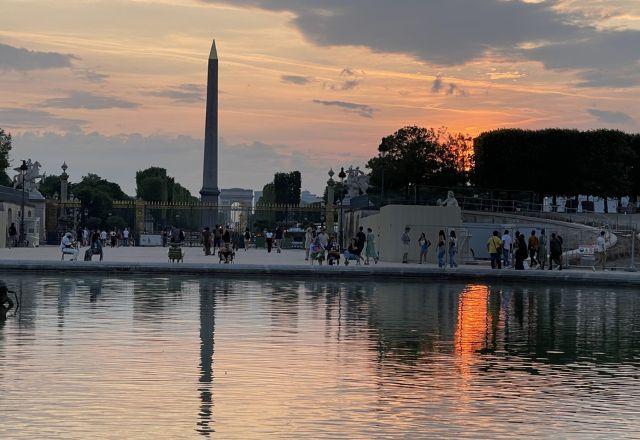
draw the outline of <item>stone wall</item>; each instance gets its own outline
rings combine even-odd
[[[376,235],[377,239],[376,245],[382,261],[393,262],[402,262],[402,250],[401,237],[407,225],[411,228],[409,235],[411,239],[409,258],[410,262],[419,262],[419,249],[418,240],[423,231],[432,244],[428,254],[428,262],[435,263],[436,259],[435,251],[439,231],[443,229],[448,236],[450,230],[455,230],[458,237],[459,251],[458,264],[466,258],[467,236],[465,229],[462,225],[461,209],[457,207],[442,207],[411,205],[387,205],[382,208],[378,214],[363,217],[359,219],[360,225],[366,228],[371,227]]]

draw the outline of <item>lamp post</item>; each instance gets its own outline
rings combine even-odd
[[[386,156],[386,151],[380,151],[379,156],[381,160],[381,181],[380,206],[382,207],[384,204],[384,176],[385,164],[384,160]]]
[[[346,174],[344,171],[344,167],[341,167],[341,171],[338,175],[341,185],[340,203],[339,234],[339,238],[340,248],[342,249],[344,248],[343,225],[343,209],[344,187],[344,179],[346,178]]]
[[[327,198],[325,219],[325,223],[327,231],[332,235],[335,230],[334,227],[334,214],[335,192],[335,181],[333,180],[334,172],[331,168],[328,173],[329,179],[327,182]]]
[[[19,168],[21,178],[22,190],[21,206],[20,229],[19,238],[20,246],[23,246],[25,242],[25,223],[24,219],[25,215],[25,183],[26,173],[28,170],[28,166],[25,160],[22,160],[22,164]]]

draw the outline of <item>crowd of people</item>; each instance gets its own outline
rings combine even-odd
[[[457,259],[458,249],[458,239],[455,230],[451,230],[447,236],[444,230],[439,230],[436,248],[436,259],[439,267],[444,269],[447,265],[447,255],[448,257],[448,264],[450,268],[458,267]],[[417,244],[419,249],[419,264],[426,264],[429,250],[432,244],[423,231],[419,237]],[[402,264],[408,264],[409,260],[409,255],[411,247],[411,241],[410,233],[411,229],[408,225],[400,238],[403,253],[402,260]]]
[[[118,234],[114,231],[110,234],[103,230],[95,229],[91,231],[86,227],[79,230],[74,240],[73,233],[68,232],[61,238],[60,249],[64,259],[64,255],[70,255],[72,261],[76,261],[82,247],[87,247],[84,254],[84,261],[91,261],[93,256],[99,256],[99,260],[102,261],[104,257],[103,247],[107,245],[114,247],[118,246]],[[125,246],[129,246],[129,229],[125,228],[127,240]],[[122,236],[122,230],[118,233]]]
[[[201,231],[201,242],[203,249],[205,255],[218,255],[221,262],[227,263],[231,263],[242,243],[245,253],[251,247],[253,239],[253,235],[247,227],[242,235],[233,228],[226,225],[215,225],[213,229],[206,227]]]
[[[545,229],[541,229],[539,236],[533,229],[528,238],[517,230],[513,239],[509,230],[505,230],[502,237],[498,231],[493,231],[486,244],[490,256],[492,269],[499,269],[512,267],[516,270],[525,270],[525,263],[529,269],[553,270],[555,265],[559,271],[563,269],[563,238],[554,232],[548,239]]]
[[[75,242],[77,242],[79,246],[86,247],[91,245],[93,236],[97,234],[101,242],[102,246],[117,247],[125,247],[134,246],[134,242],[131,238],[131,234],[128,227],[108,230],[95,228],[90,230],[87,226],[83,228],[77,228]]]
[[[360,226],[355,236],[350,239],[345,249],[341,249],[338,239],[335,235],[329,235],[324,227],[317,230],[310,227],[305,230],[304,246],[305,250],[305,261],[317,262],[321,264],[326,260],[329,265],[339,264],[342,258],[345,265],[349,265],[351,261],[359,264],[363,263],[368,266],[372,260],[376,265],[378,261],[378,253],[376,249],[375,236],[371,228],[368,228],[366,234],[363,227]]]
[[[486,243],[492,269],[513,268],[517,270],[534,269],[563,270],[563,238],[555,232],[548,236],[544,228],[539,233],[533,229],[528,236],[517,230],[513,237],[508,229],[501,235],[498,230],[493,231]],[[304,238],[305,261],[333,264],[340,264],[341,259],[345,265],[352,263],[369,265],[372,261],[377,264],[379,259],[376,243],[376,236],[370,227],[365,231],[361,225],[343,249],[335,234],[329,234],[324,227],[317,229],[309,226],[305,231]],[[134,246],[129,228],[119,229],[109,231],[84,227],[77,230],[75,237],[70,231],[61,238],[60,247],[63,254],[71,255],[72,259],[77,259],[80,248],[87,247],[85,261],[97,254],[102,262],[104,247]],[[212,229],[205,227],[201,232],[201,242],[205,255],[217,255],[226,263],[231,262],[240,247],[246,252],[251,246],[256,246],[255,237],[248,228],[242,233],[227,225],[217,225]],[[440,229],[435,247],[435,257],[439,268],[457,267],[458,240],[454,229],[447,234]],[[281,225],[274,229],[268,228],[262,232],[266,251],[281,253],[286,231]],[[594,269],[606,270],[607,242],[606,234],[603,230],[594,241]],[[185,232],[180,228],[173,226],[162,231],[162,244],[181,245],[185,240]],[[408,225],[399,239],[402,252],[402,263],[407,264],[412,247],[411,229]],[[426,264],[432,243],[423,231],[418,237],[419,264]]]

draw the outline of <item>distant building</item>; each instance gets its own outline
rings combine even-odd
[[[220,212],[226,224],[232,224],[237,228],[244,228],[249,214],[251,213],[254,205],[254,193],[252,189],[232,188],[220,190],[219,200]]]
[[[263,191],[254,191],[254,206],[258,203],[263,194]]]
[[[306,190],[305,190],[301,192],[301,205],[304,206],[316,203],[318,203],[322,202],[322,198]]]
[[[0,230],[4,230],[4,234],[0,232],[0,247],[7,247],[8,230],[12,222],[19,231],[20,224],[22,195],[22,190],[4,186],[0,186]],[[25,232],[27,240],[31,243],[38,244],[40,240],[41,221],[43,223],[44,209],[39,207],[44,203],[35,203],[30,198],[30,193],[25,194]]]

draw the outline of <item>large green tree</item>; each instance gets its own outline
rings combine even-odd
[[[10,164],[9,161],[9,153],[12,147],[12,138],[11,134],[6,132],[0,127],[0,185],[7,186],[11,186],[12,183],[6,171]]]
[[[55,194],[59,195],[61,186],[61,180],[59,175],[48,175],[41,180],[39,186],[39,190],[42,195],[47,198],[52,198]]]
[[[126,200],[128,197],[117,183],[111,182],[97,175],[97,174],[90,173],[85,176],[82,179],[79,183],[72,185],[71,192],[76,194],[85,189],[97,190],[104,193],[112,200]]]
[[[191,194],[189,190],[180,185],[174,178],[168,175],[166,168],[156,167],[150,167],[136,172],[136,196],[146,201],[177,203],[196,203],[200,200]],[[161,208],[156,210],[152,210],[151,214],[160,225],[173,224],[177,226],[193,229],[199,226],[200,218],[200,212],[196,210],[172,209]]]
[[[79,198],[83,209],[87,211],[88,217],[92,217],[100,219],[104,223],[111,213],[113,208],[113,199],[105,192],[103,190],[88,186],[84,186],[73,190],[75,191],[75,196]]]
[[[193,196],[190,191],[174,180],[176,179],[168,175],[166,168],[156,167],[150,167],[136,173],[136,195],[144,200],[151,201],[174,202],[195,202],[199,199]]]
[[[407,126],[388,136],[383,138],[378,148],[379,155],[369,160],[366,166],[371,170],[370,184],[374,193],[380,193],[383,177],[385,192],[399,192],[406,191],[409,185],[421,186],[454,187],[465,183],[467,179],[467,170],[471,166],[470,139],[467,135],[448,133],[445,128],[437,129],[430,129],[414,126]]]
[[[111,182],[95,174],[89,173],[78,183],[70,185],[70,192],[74,194],[81,201],[82,209],[86,210],[88,218],[100,219],[103,226],[112,213],[114,200],[126,200],[128,197],[117,183]]]
[[[273,180],[275,196],[275,203],[279,204],[298,205],[300,204],[301,190],[301,174],[298,170],[293,172],[285,173],[280,172],[275,174]]]
[[[167,180],[157,176],[150,176],[142,179],[137,183],[137,188],[136,192],[138,197],[146,201],[164,202],[168,200],[168,195]]]

